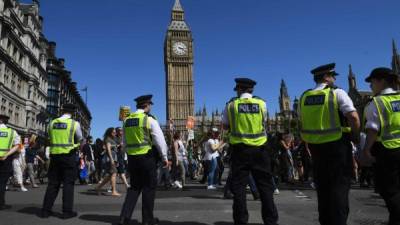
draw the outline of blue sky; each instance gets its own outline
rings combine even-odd
[[[391,42],[393,37],[400,45],[400,1],[352,0],[306,0],[302,1],[286,0],[277,1],[263,0],[181,0],[186,16],[186,20],[191,28],[195,41],[195,62],[194,69],[196,110],[205,104],[208,109],[222,109],[226,101],[233,96],[234,77],[245,76],[258,80],[255,94],[267,100],[269,111],[273,113],[279,109],[278,100],[280,79],[285,79],[292,99],[313,85],[310,70],[318,65],[333,62],[337,62],[337,71],[341,74],[337,81],[337,85],[347,90],[348,65],[352,64],[360,89],[369,89],[363,80],[373,67],[390,65],[392,53]],[[79,87],[89,86],[89,106],[93,115],[92,132],[95,137],[101,136],[107,127],[121,125],[117,122],[119,105],[129,105],[134,108],[133,99],[139,95],[150,93],[154,94],[154,102],[153,113],[158,116],[161,123],[165,123],[165,77],[163,55],[163,44],[174,0],[120,0],[116,1],[72,0],[42,0],[41,5],[41,14],[44,18],[44,33],[48,40],[57,42],[57,57],[66,59],[66,67],[70,70]]]

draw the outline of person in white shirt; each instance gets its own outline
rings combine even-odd
[[[11,208],[11,206],[5,204],[5,197],[6,185],[8,180],[12,174],[13,171],[12,166],[12,158],[11,156],[19,150],[20,138],[19,134],[15,130],[11,129],[10,136],[7,130],[10,129],[6,125],[9,119],[8,115],[0,115],[0,145],[3,146],[3,145],[12,146],[9,148],[3,149],[0,147],[1,154],[0,161],[0,211]]]
[[[176,173],[174,177],[175,177],[175,181],[174,182],[175,186],[176,186],[181,189],[185,186],[186,175],[185,160],[187,160],[187,151],[183,143],[181,134],[178,130],[174,135],[174,146],[175,162]],[[178,179],[180,179],[180,183],[179,181]]]
[[[209,190],[216,189],[217,180],[215,176],[216,176],[217,167],[218,163],[217,161],[217,157],[219,157],[219,151],[223,146],[223,142],[219,142],[219,135],[218,130],[217,128],[213,128],[211,133],[210,133],[208,141],[205,144],[205,155],[204,160],[209,163],[208,178],[208,184],[207,189]]]

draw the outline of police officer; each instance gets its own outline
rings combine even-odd
[[[363,151],[367,158],[371,158],[371,150],[376,159],[376,186],[378,191],[386,203],[390,215],[388,225],[400,225],[400,128],[400,93],[394,90],[397,84],[398,76],[391,70],[383,67],[374,69],[366,79],[366,82],[371,83],[371,88],[375,97],[367,106],[365,112],[367,121],[365,126],[367,133],[366,143]]]
[[[55,200],[56,200],[61,184],[63,184],[63,203],[62,212],[63,210],[62,218],[65,219],[76,217],[77,213],[73,211],[74,191],[74,187],[77,171],[75,159],[75,150],[79,147],[82,140],[82,133],[80,123],[71,118],[75,112],[76,108],[74,104],[63,104],[62,109],[63,115],[60,117],[51,121],[49,127],[50,149],[50,164],[48,174],[48,185],[44,199],[41,215],[42,218],[48,218],[52,213],[52,208]]]
[[[9,178],[13,174],[12,163],[12,155],[19,150],[20,138],[16,131],[6,126],[8,122],[9,118],[7,115],[0,115],[0,210],[10,209],[12,207],[5,204],[5,197],[6,185]]]
[[[338,74],[335,71],[335,64],[331,63],[314,69],[310,72],[314,75],[314,80],[316,84],[315,88],[305,91],[302,96],[300,102],[301,137],[308,145],[311,152],[314,165],[314,181],[316,185],[318,201],[319,221],[321,225],[346,225],[349,211],[349,203],[348,196],[351,183],[352,171],[352,152],[351,141],[357,144],[359,143],[359,135],[360,123],[358,115],[352,101],[345,91],[334,86],[334,82]]]
[[[230,186],[234,201],[233,204],[233,218],[235,224],[247,224],[248,220],[248,212],[246,204],[246,189],[249,179],[249,172],[253,175],[259,192],[262,205],[262,217],[265,225],[277,225],[278,215],[273,196],[273,191],[270,153],[266,150],[267,138],[266,130],[264,126],[267,118],[266,113],[267,113],[265,101],[252,95],[256,82],[247,78],[235,78],[236,86],[233,90],[237,92],[237,97],[233,98],[227,104],[223,116],[223,122],[224,128],[229,130],[229,142],[231,150],[231,182]]]
[[[124,122],[124,146],[128,156],[128,168],[131,178],[131,188],[129,188],[121,212],[119,224],[124,225],[129,224],[129,222],[140,194],[142,193],[142,225],[158,225],[158,219],[153,215],[157,177],[156,173],[157,165],[158,152],[166,166],[168,162],[167,155],[167,145],[160,126],[155,118],[149,114],[153,104],[152,100],[152,95],[146,95],[135,98],[137,111],[129,115]],[[153,144],[157,150],[152,149]]]

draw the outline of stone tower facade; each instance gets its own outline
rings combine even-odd
[[[164,44],[164,54],[166,78],[166,101],[167,121],[172,121],[175,129],[181,131],[186,130],[186,123],[188,116],[194,116],[194,112],[193,67],[193,41],[192,34],[188,25],[186,24],[184,11],[179,0],[176,0],[172,10],[171,22],[170,22]]]
[[[280,107],[280,111],[284,113],[292,111],[291,110],[291,104],[290,97],[289,97],[287,88],[285,83],[283,79],[281,81],[280,94],[279,99]]]

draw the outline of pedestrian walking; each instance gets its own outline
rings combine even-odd
[[[182,136],[180,131],[176,131],[173,138],[174,140],[174,152],[173,150],[175,157],[174,156],[175,161],[174,164],[175,168],[174,173],[175,171],[174,178],[174,185],[180,189],[181,189],[185,186],[186,180],[186,173],[185,164],[186,156],[187,154],[186,149],[182,141]]]
[[[359,135],[360,123],[358,115],[352,101],[345,91],[334,86],[337,74],[334,69],[336,65],[333,63],[315,68],[311,72],[314,76],[314,80],[316,84],[315,88],[305,91],[300,100],[301,137],[307,143],[312,154],[314,171],[314,181],[316,185],[318,201],[319,221],[321,225],[346,225],[349,211],[349,201],[348,197],[352,175],[352,156],[351,139],[355,143],[359,143]]]
[[[376,160],[376,186],[379,193],[385,202],[389,212],[389,220],[388,225],[400,225],[400,128],[400,92],[393,90],[397,87],[398,76],[391,70],[387,68],[375,68],[365,80],[369,83],[375,97],[367,106],[365,112],[367,122],[365,126],[367,134],[365,145],[363,152],[368,160],[374,156]]]
[[[20,189],[21,192],[26,192],[29,190],[25,188],[24,183],[24,179],[23,177],[26,166],[25,155],[25,148],[24,148],[21,143],[22,148],[18,149],[20,150],[14,154],[12,163],[13,167],[14,177],[14,185],[17,185]]]
[[[40,145],[37,141],[37,136],[33,134],[31,136],[29,140],[29,144],[26,150],[25,156],[26,156],[27,173],[29,177],[31,184],[33,188],[37,188],[40,187],[36,184],[35,177],[35,159],[39,161],[37,162],[44,163],[44,161],[38,154],[39,148],[40,150]]]
[[[156,172],[157,166],[157,158],[161,157],[165,166],[168,165],[167,150],[168,148],[160,126],[155,118],[149,114],[153,104],[152,100],[152,95],[146,95],[135,98],[137,110],[126,118],[124,122],[124,142],[125,150],[128,155],[128,166],[131,182],[131,188],[129,188],[121,212],[119,225],[128,225],[131,217],[140,194],[142,194],[142,225],[158,225],[158,219],[153,216],[155,195],[157,183],[157,176]]]
[[[83,153],[86,166],[88,170],[88,183],[89,185],[94,184],[97,182],[96,177],[96,171],[95,154],[93,146],[93,138],[90,136],[88,136],[85,143],[82,148]]]
[[[274,190],[272,185],[271,164],[271,159],[270,154],[266,147],[267,141],[267,134],[264,126],[267,118],[267,111],[265,101],[252,95],[256,82],[247,78],[235,78],[236,86],[234,89],[238,96],[230,100],[227,104],[223,114],[223,122],[224,128],[229,130],[230,135],[229,140],[231,151],[231,168],[232,172],[231,181],[231,190],[234,198],[233,207],[233,218],[235,224],[247,224],[248,220],[248,212],[246,204],[246,187],[248,183],[250,171],[255,181],[259,192],[262,205],[262,217],[265,225],[276,225],[278,220],[278,213],[274,202],[273,195]]]
[[[117,149],[118,145],[115,139],[116,135],[116,129],[112,127],[111,127],[106,130],[106,131],[104,135],[104,142],[106,149],[106,151],[103,157],[104,157],[105,165],[105,172],[106,176],[102,179],[101,183],[95,188],[96,191],[99,195],[101,192],[101,188],[105,185],[111,181],[111,196],[118,197],[122,195],[117,191],[116,185],[117,169],[118,164]]]
[[[19,150],[20,138],[16,131],[11,128],[7,127],[8,119],[9,121],[9,116],[1,114],[0,117],[0,211],[3,210],[10,209],[11,206],[5,204],[5,195],[7,182],[13,173],[12,162],[13,155]]]
[[[52,215],[52,208],[58,194],[61,184],[63,184],[63,198],[62,212],[63,210],[62,218],[65,219],[76,217],[77,213],[73,211],[74,193],[74,187],[77,171],[75,156],[76,158],[76,150],[80,147],[80,143],[82,140],[82,132],[80,124],[72,118],[76,110],[76,106],[73,104],[65,104],[61,107],[63,113],[61,117],[57,118],[50,122],[49,130],[50,144],[50,164],[48,174],[48,184],[43,203],[42,210],[40,216],[43,218],[47,218]]]
[[[128,183],[126,176],[126,168],[125,159],[126,153],[123,148],[123,131],[121,127],[117,127],[116,130],[117,134],[115,139],[117,144],[117,157],[118,161],[117,172],[118,175],[121,179],[126,188],[128,189],[130,186]]]

